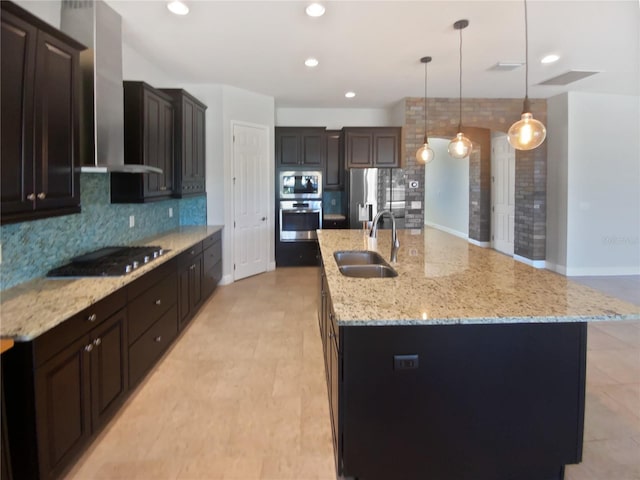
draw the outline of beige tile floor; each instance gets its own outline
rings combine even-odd
[[[219,287],[188,328],[69,473],[65,479],[194,479],[287,480],[335,479],[324,368],[316,314],[317,268],[286,268],[249,278],[227,286]],[[587,393],[583,464],[567,467],[567,480],[640,480],[640,322],[621,322],[614,324],[594,323],[589,326]]]

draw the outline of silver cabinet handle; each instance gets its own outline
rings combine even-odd
[[[162,336],[158,335],[160,336],[155,337],[154,340],[155,342],[160,343],[162,340]]]
[[[97,319],[97,315],[94,313],[87,317],[87,319],[89,322],[93,322]]]
[[[26,198],[30,201],[34,201],[36,197],[34,193],[30,193]]]
[[[87,352],[91,352],[93,350],[94,346],[94,345],[90,343],[91,344],[87,344],[84,348],[85,351]]]
[[[157,306],[161,305],[161,299],[156,299],[154,303],[156,304],[154,305],[159,305]]]
[[[97,347],[98,346],[101,344],[101,338],[97,338],[93,341],[93,345]]]
[[[194,270],[196,267],[195,263],[194,265],[193,263],[189,268],[191,269],[189,270]]]
[[[167,187],[166,186],[162,186],[158,189],[161,191],[166,191],[167,189]]]
[[[42,200],[46,198],[46,194],[43,192],[42,192],[37,195],[37,198],[41,200]]]

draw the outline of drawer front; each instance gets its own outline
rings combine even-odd
[[[218,261],[217,263],[210,268],[204,270],[202,287],[203,291],[203,296],[206,298],[210,296],[213,292],[220,281],[222,277],[222,261]]]
[[[76,339],[85,334],[115,313],[126,305],[127,296],[125,289],[120,289],[112,294],[70,318],[53,329],[38,337],[34,341],[34,359],[36,368],[48,359],[63,349]]]
[[[153,324],[129,349],[129,386],[132,387],[140,381],[161,355],[173,341],[177,334],[177,305],[173,305],[170,309]]]
[[[217,242],[221,240],[221,230],[209,236],[202,241],[203,249],[207,249],[208,248]]]
[[[129,343],[131,344],[169,309],[177,303],[177,277],[176,273],[172,273],[135,299],[129,303],[128,309],[129,319]]]
[[[181,267],[187,266],[193,263],[194,259],[202,252],[202,242],[198,242],[198,243],[194,245],[182,253],[178,257],[178,268],[183,268]]]
[[[221,242],[216,242],[216,243],[205,249],[203,254],[204,256],[204,267],[205,271],[210,269],[217,263],[221,261],[222,255]]]

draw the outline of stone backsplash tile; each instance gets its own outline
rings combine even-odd
[[[81,178],[81,213],[77,214],[0,226],[0,237],[2,245],[2,262],[0,266],[0,291],[7,288],[43,275],[50,269],[65,263],[74,256],[109,245],[131,244],[143,238],[170,230],[181,225],[206,225],[206,196],[180,200],[173,199],[145,204],[110,204],[109,174],[82,173]],[[135,227],[129,228],[130,215],[135,215]],[[173,216],[169,218],[169,208],[173,208]]]

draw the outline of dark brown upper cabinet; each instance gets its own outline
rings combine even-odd
[[[344,151],[347,168],[361,168],[380,167],[387,168],[400,167],[401,163],[402,128],[398,127],[349,127],[343,129],[345,146]]]
[[[326,170],[324,182],[324,190],[337,190],[339,191],[344,189],[344,183],[345,173],[342,140],[342,131],[326,131]]]
[[[80,86],[79,52],[86,47],[10,2],[2,1],[1,6],[1,149],[0,157],[1,179],[1,220],[2,224],[80,212],[79,144]]]
[[[205,194],[205,150],[206,140],[205,115],[207,106],[182,89],[162,89],[162,91],[170,96],[175,110],[174,123],[174,196],[179,198]]]
[[[326,145],[325,128],[317,127],[276,127],[275,131],[276,151],[276,163],[278,167],[295,167],[310,166],[320,168],[324,168],[326,159]]]
[[[163,173],[111,173],[111,203],[140,203],[165,199],[173,194],[174,160],[174,108],[170,96],[144,82],[124,81],[124,148],[125,164],[143,165],[160,168]]]

